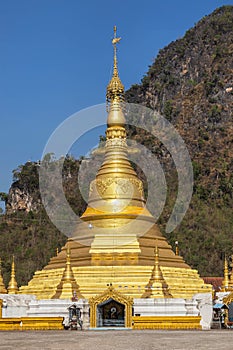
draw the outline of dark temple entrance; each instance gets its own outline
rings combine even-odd
[[[125,327],[125,305],[122,304],[111,298],[106,301],[102,303],[97,306],[97,327]]]

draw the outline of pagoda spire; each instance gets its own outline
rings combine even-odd
[[[233,287],[233,255],[231,255],[230,260],[230,265],[229,280],[229,287],[232,291]]]
[[[117,57],[117,44],[120,42],[121,38],[116,36],[116,26],[114,26],[114,37],[112,41],[114,51],[113,66],[113,74],[111,79],[107,87],[106,97],[107,109],[109,113],[107,121],[108,126],[116,125],[121,126],[125,124],[125,119],[124,115],[122,111],[122,104],[124,101],[124,86],[121,81],[119,77]]]
[[[15,276],[15,265],[14,256],[13,254],[12,263],[11,272],[11,276],[10,281],[8,287],[8,294],[17,294],[18,292],[18,287],[17,282]]]
[[[68,244],[66,254],[66,266],[62,279],[62,281],[71,282],[75,279],[74,278],[73,272],[71,267],[70,254],[70,248]]]
[[[1,263],[1,257],[0,260],[0,293],[4,293],[3,294],[7,293],[7,291],[5,287],[2,275],[2,273],[1,266],[2,268]]]
[[[110,104],[114,101],[116,101],[120,102],[124,101],[124,86],[119,77],[118,67],[117,54],[117,44],[120,42],[121,38],[116,36],[116,31],[117,29],[115,25],[114,28],[114,37],[112,40],[113,47],[114,51],[113,66],[113,74],[111,79],[107,87],[106,97],[107,103],[111,103]]]
[[[159,282],[164,281],[163,275],[159,264],[159,250],[156,242],[155,251],[154,249],[155,255],[155,261],[154,268],[152,272],[151,281],[154,282]]]
[[[118,74],[117,57],[117,48],[116,44],[121,40],[120,36],[118,39],[116,34],[117,28],[118,27],[114,26],[114,39],[113,37],[112,42],[114,49],[114,60],[113,75],[114,77],[118,77],[119,76]]]
[[[56,299],[60,298],[61,299],[72,298],[74,295],[80,298],[82,298],[82,296],[79,290],[79,286],[76,282],[71,265],[70,250],[69,242],[66,251],[66,266],[60,283],[57,288],[55,295],[51,298]]]
[[[156,241],[155,250],[154,249],[155,254],[154,267],[152,271],[151,277],[147,286],[146,287],[145,292],[142,297],[144,298],[148,298],[150,297],[155,298],[168,297],[166,298],[172,297],[170,293],[169,294],[168,286],[164,279],[160,266],[159,259],[159,251],[157,243],[157,239]]]
[[[224,265],[224,279],[222,284],[222,288],[225,292],[226,291],[228,290],[229,282],[229,277],[228,262],[225,254]]]

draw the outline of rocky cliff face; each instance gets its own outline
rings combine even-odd
[[[127,102],[140,103],[158,111],[170,121],[177,129],[187,145],[193,163],[194,177],[194,192],[190,207],[183,221],[177,230],[167,237],[171,243],[175,239],[180,240],[182,253],[190,264],[195,267],[203,274],[221,274],[223,265],[222,258],[224,252],[232,253],[233,225],[233,64],[233,6],[223,6],[204,18],[188,31],[183,38],[175,41],[160,51],[158,55],[139,85],[134,85],[126,92]],[[148,147],[154,150],[167,172],[167,176],[173,188],[176,181],[176,175],[173,171],[173,165],[169,157],[166,157],[166,149],[155,140],[151,139],[150,135],[143,135],[140,140]],[[160,220],[161,228],[166,220],[167,215],[172,206],[168,206],[168,212],[166,208]],[[174,198],[175,191],[171,190],[170,199]],[[164,152],[161,158],[161,148]]]
[[[232,119],[233,74],[233,44],[232,40],[233,22],[233,6],[224,6],[205,17],[193,28],[187,31],[184,38],[175,41],[160,51],[154,62],[150,68],[147,74],[142,80],[142,85],[133,85],[127,93],[128,102],[140,102],[158,110],[168,118],[174,121],[178,119],[184,119],[183,124],[188,123],[192,125],[196,124],[197,117],[201,116],[204,123],[212,125],[223,121]],[[214,112],[215,108],[220,110]]]
[[[16,213],[14,212],[20,211],[24,211],[27,213],[31,211],[35,211],[38,209],[38,205],[34,200],[33,196],[29,193],[27,189],[23,188],[22,189],[16,186],[12,186],[9,191],[9,194],[6,206],[6,210],[7,214]]]
[[[185,141],[194,164],[199,180],[198,184],[200,191],[204,191],[213,198],[219,197],[220,202],[222,196],[227,194],[232,199],[233,179],[232,175],[233,165],[233,40],[233,6],[224,6],[205,17],[193,28],[187,31],[184,38],[175,41],[160,51],[154,62],[140,85],[133,85],[126,93],[128,102],[140,103],[158,111],[170,121],[177,129]]]
[[[28,162],[25,164],[20,166],[15,170],[13,171],[13,175],[14,181],[12,185],[6,198],[6,214],[10,215],[17,212],[23,212],[28,213],[31,211],[38,211],[41,205],[39,193],[38,169],[39,163],[37,162]]]

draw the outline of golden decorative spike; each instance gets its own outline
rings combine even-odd
[[[74,277],[73,272],[71,267],[70,256],[70,249],[68,244],[66,254],[66,266],[63,276],[62,281],[68,281],[70,282],[74,280]]]
[[[172,297],[169,291],[168,286],[164,279],[159,263],[159,251],[156,239],[156,244],[154,252],[155,252],[155,262],[154,266],[149,283],[146,287],[145,293],[141,296],[144,298],[150,298],[148,297],[157,298],[165,297],[167,298]]]
[[[66,255],[66,266],[60,283],[57,288],[55,295],[51,298],[59,299],[58,298],[62,299],[67,298],[72,298],[74,295],[80,298],[84,297],[80,293],[78,284],[77,284],[72,270],[70,258],[70,250],[69,243],[67,244]]]
[[[0,293],[7,293],[7,291],[5,287],[2,275],[1,266],[1,257],[0,259]]]
[[[57,247],[56,249],[56,255],[60,254],[59,253],[59,249]]]
[[[178,255],[179,255],[179,248],[178,241],[176,241],[175,244],[175,254]]]
[[[4,300],[0,299],[0,320],[2,317],[2,309],[3,301]]]
[[[114,52],[113,75],[107,87],[106,99],[107,103],[107,108],[108,112],[112,108],[114,107],[119,109],[120,107],[120,103],[124,101],[124,86],[121,81],[119,77],[117,59],[117,44],[121,39],[122,38],[117,38],[116,33],[116,26],[114,26],[114,37],[112,41]],[[121,119],[120,120],[118,115],[118,123],[120,122],[120,125],[125,123],[125,120],[122,114]],[[108,122],[110,122],[109,118],[108,117]],[[109,107],[110,104],[110,109]]]
[[[11,272],[11,276],[10,281],[8,287],[8,294],[17,294],[18,292],[18,287],[17,282],[15,276],[15,265],[14,256],[13,254],[12,265]]]
[[[229,288],[233,289],[233,255],[231,255],[230,271],[229,282]]]
[[[119,77],[118,73],[117,60],[117,48],[116,44],[120,42],[121,38],[119,37],[118,39],[116,36],[116,31],[117,29],[115,25],[114,28],[114,39],[113,37],[112,42],[114,49],[114,59],[113,76],[115,77]]]
[[[228,262],[227,261],[226,256],[225,254],[224,267],[224,278],[222,286],[222,288],[225,292],[226,291],[228,290],[229,280]]]
[[[159,250],[157,244],[156,244],[154,252],[155,252],[155,263],[154,268],[152,272],[152,278],[153,282],[155,281],[157,282],[165,280],[163,278],[162,272],[159,265]]]

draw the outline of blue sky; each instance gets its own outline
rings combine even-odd
[[[119,48],[119,64],[120,76],[127,90],[133,83],[139,83],[160,49],[182,36],[203,17],[222,5],[232,4],[232,1],[202,0],[189,1],[185,0],[126,0],[122,1],[102,0],[7,0],[0,0],[0,116],[1,120],[0,155],[0,191],[7,192],[12,181],[12,170],[29,160],[36,160],[40,158],[47,140],[55,128],[66,118],[79,110],[105,101],[105,90],[111,74],[112,66],[112,52],[111,39],[113,35],[113,27],[116,23],[118,29],[118,35],[122,37]]]

